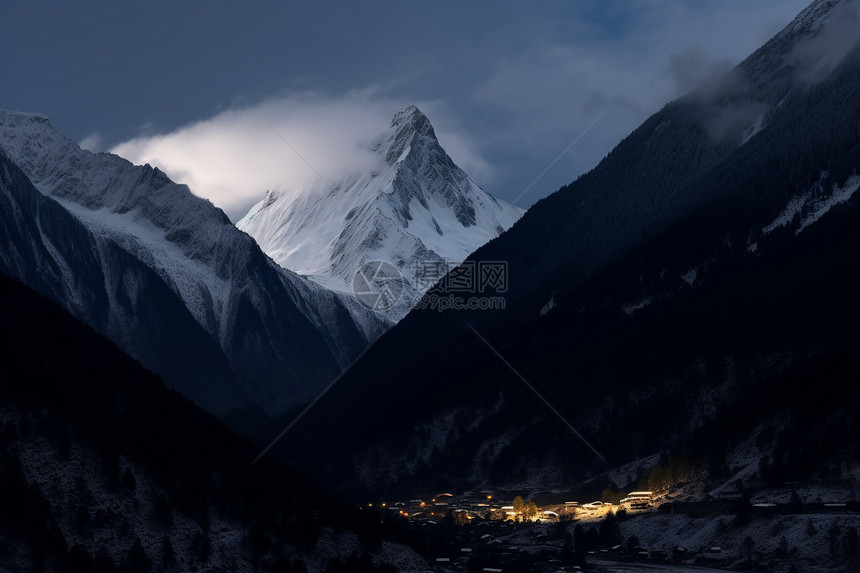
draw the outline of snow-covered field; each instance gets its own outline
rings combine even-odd
[[[860,528],[860,515],[837,514],[778,515],[763,517],[752,517],[747,524],[737,524],[732,516],[693,517],[684,515],[647,514],[621,522],[620,527],[624,541],[635,534],[642,546],[652,549],[672,549],[680,547],[693,551],[711,547],[720,547],[725,564],[744,562],[750,554],[758,563],[785,562],[778,570],[788,569],[790,563],[795,563],[802,571],[824,571],[841,570],[845,563],[844,544],[848,542],[850,528]],[[781,550],[785,550],[784,557],[779,557]],[[831,541],[835,538],[835,551]]]

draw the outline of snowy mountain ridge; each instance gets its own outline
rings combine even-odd
[[[272,190],[236,225],[256,239],[261,248],[279,264],[337,291],[350,292],[350,282],[357,269],[368,260],[385,260],[395,265],[404,276],[405,290],[400,302],[387,315],[393,320],[399,320],[409,311],[411,304],[426,288],[415,281],[415,266],[425,263],[459,263],[480,246],[499,235],[518,220],[523,211],[491,196],[474,183],[451,159],[441,146],[427,117],[416,106],[409,106],[396,113],[389,129],[369,143],[370,150],[379,156],[378,167],[350,177],[329,187],[321,182],[313,188],[297,193],[287,189]]]
[[[235,232],[226,215],[209,202],[190,193],[187,186],[174,183],[161,171],[148,165],[138,167],[115,155],[106,153],[96,154],[80,149],[75,143],[54,131],[45,115],[0,111],[0,148],[27,173],[41,192],[56,199],[80,219],[122,243],[136,255],[149,258],[152,264],[178,291],[194,315],[204,327],[214,328],[223,310],[230,284],[228,268],[215,264],[227,255],[231,244],[238,242],[246,249],[249,245],[243,234]],[[299,292],[293,302],[324,294],[305,281],[288,272],[281,275]],[[349,308],[363,319],[364,309],[343,297]],[[200,281],[207,287],[200,291]]]
[[[266,392],[242,389],[258,401],[284,405],[300,403],[389,325],[351,297],[332,292],[281,268],[264,255],[250,237],[236,229],[222,211],[150,166],[136,166],[113,154],[88,152],[55,131],[44,115],[0,111],[0,152],[21,169],[44,197],[57,202],[92,234],[92,246],[100,260],[101,287],[74,275],[80,271],[78,261],[67,259],[55,245],[66,238],[37,219],[34,240],[23,240],[21,250],[9,254],[7,267],[25,282],[41,281],[42,290],[90,325],[109,324],[105,333],[139,359],[137,335],[129,330],[137,318],[122,317],[117,297],[136,305],[152,302],[137,300],[149,284],[140,284],[127,263],[117,267],[116,247],[156,274],[176,294],[196,322],[224,352],[237,376],[251,385],[268,384]],[[9,208],[10,228],[23,228],[34,221],[20,221],[21,209]],[[93,299],[106,296],[105,320],[94,317]],[[319,365],[295,365],[304,353],[318,354]],[[46,281],[45,266],[61,269],[58,280]],[[297,373],[305,369],[316,372],[321,379],[316,382]],[[170,375],[150,364],[151,368],[170,379]],[[35,255],[43,245],[49,255]],[[35,261],[33,270],[20,260]]]

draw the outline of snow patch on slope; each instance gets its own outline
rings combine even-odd
[[[231,281],[216,276],[206,264],[199,260],[188,258],[179,246],[165,238],[165,232],[143,218],[134,219],[116,213],[107,208],[91,210],[70,201],[58,198],[58,202],[97,236],[102,236],[115,242],[153,269],[161,276],[169,279],[170,286],[178,293],[197,321],[205,327],[209,321],[209,314],[213,311],[220,314],[229,295]]]
[[[553,294],[548,302],[541,308],[540,312],[540,316],[544,316],[550,312],[551,310],[555,308],[556,304],[555,299],[555,295]]]
[[[698,272],[698,268],[692,268],[681,276],[682,280],[689,286],[692,287],[696,280]]]
[[[652,298],[646,295],[641,299],[634,303],[629,303],[622,306],[623,312],[628,315],[631,315],[640,310],[644,309],[652,303]]]
[[[782,212],[768,225],[761,230],[765,236],[777,229],[791,224],[795,217],[799,217],[799,223],[795,233],[798,234],[819,220],[835,206],[847,202],[860,187],[860,176],[854,176],[848,179],[843,186],[834,185],[832,189],[828,192],[822,183],[826,178],[828,174],[823,171],[820,181],[804,194],[792,197]]]

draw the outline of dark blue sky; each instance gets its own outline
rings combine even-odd
[[[513,2],[259,2],[34,2],[4,1],[0,39],[0,108],[45,112],[61,132],[100,151],[142,136],[166,134],[226,112],[242,111],[268,101],[267,113],[300,116],[306,129],[335,134],[341,124],[347,138],[362,136],[377,123],[380,132],[400,106],[417,102],[436,126],[443,144],[481,186],[511,201],[604,110],[605,116],[518,203],[525,207],[594,165],[613,145],[649,115],[705,77],[741,59],[787,23],[807,4],[807,0],[758,0],[752,7],[748,1],[657,0]],[[264,183],[251,179],[241,197],[225,207],[234,219]],[[161,153],[181,153],[175,149],[151,151],[159,162],[176,162],[173,177],[192,171],[177,157],[162,158]],[[338,162],[337,154],[313,156],[316,162]],[[361,129],[348,125],[352,116]]]

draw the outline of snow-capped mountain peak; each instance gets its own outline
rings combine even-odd
[[[370,148],[384,156],[385,163],[390,166],[406,159],[414,146],[417,150],[421,149],[436,148],[441,149],[433,128],[428,118],[414,105],[410,105],[397,112],[392,121],[389,130],[379,136],[371,143]]]
[[[399,321],[428,285],[419,286],[414,279],[414,269],[421,263],[460,263],[473,251],[511,226],[522,215],[522,210],[496,199],[481,189],[448,155],[439,143],[429,119],[412,104],[397,112],[389,128],[369,143],[369,149],[380,157],[377,168],[347,178],[331,186],[320,185],[304,190],[281,189],[268,191],[264,197],[237,225],[256,239],[261,248],[279,264],[335,290],[350,292],[352,276],[368,260],[387,260],[399,269],[406,282],[403,299],[387,313],[389,318]]]

